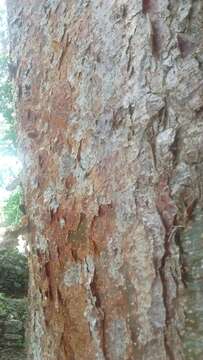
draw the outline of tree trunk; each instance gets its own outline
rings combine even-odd
[[[186,269],[182,236],[192,218],[195,208],[200,208],[202,203],[203,159],[203,75],[203,5],[202,0],[133,0],[79,0],[7,0],[10,30],[12,73],[16,86],[18,129],[24,169],[23,182],[27,212],[29,220],[31,332],[30,347],[30,359],[37,360],[184,360],[184,327],[183,304],[189,292],[184,290]]]

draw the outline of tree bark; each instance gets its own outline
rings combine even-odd
[[[146,0],[91,0],[72,1],[60,0],[7,0],[8,7],[13,75],[16,86],[18,129],[24,170],[23,181],[27,212],[29,218],[31,331],[30,356],[33,360],[176,360],[185,359],[183,348],[184,317],[182,303],[186,297],[181,238],[181,230],[187,228],[196,207],[202,205],[203,95],[203,5],[202,1]]]

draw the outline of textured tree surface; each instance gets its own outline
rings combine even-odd
[[[185,279],[187,271],[181,233],[190,228],[195,208],[202,204],[203,162],[203,0],[133,0],[7,0],[11,41],[11,70],[16,86],[18,126],[24,169],[23,181],[29,226],[30,262],[30,298],[31,308],[30,331],[30,359],[38,360],[184,360],[184,301],[193,306],[188,299],[192,292]],[[187,337],[186,344],[191,344]]]

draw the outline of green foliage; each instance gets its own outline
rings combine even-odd
[[[7,349],[11,346],[11,342],[13,342],[12,347],[15,347],[15,349],[20,349],[25,347],[25,326],[27,319],[28,313],[27,298],[16,299],[10,298],[6,296],[2,293],[0,293],[0,319],[1,321],[0,326],[0,330],[4,329],[4,331],[8,332],[8,336],[12,330],[12,335],[17,336],[9,342],[7,338],[5,338],[5,333],[4,333],[0,340],[0,347],[2,350],[2,346]],[[3,354],[0,352],[0,356]]]
[[[25,330],[25,325],[27,320],[28,310],[27,298],[28,276],[27,261],[26,257],[22,254],[16,249],[2,250],[0,252],[0,318],[1,322],[0,327],[0,332],[2,328],[2,320],[4,323],[4,327],[8,332],[8,326],[12,327],[12,334],[17,335],[16,339],[12,340],[16,348],[20,348],[25,346],[24,338]],[[5,348],[8,348],[8,343],[5,343]],[[1,344],[2,337],[0,340],[0,348],[4,342]]]
[[[28,284],[28,269],[27,260],[26,256],[21,253],[16,249],[5,249],[0,251],[0,293],[3,293],[8,296],[14,297],[18,297],[25,296],[27,292]]]
[[[21,209],[20,211],[20,206],[22,203],[22,190],[18,188],[18,189],[13,192],[12,192],[5,205],[3,211],[4,214],[5,226],[15,226],[19,224],[22,214]]]
[[[2,293],[0,293],[0,316],[1,318],[7,315],[9,311],[9,308],[7,300],[4,294]]]
[[[10,352],[6,355],[9,346],[13,346],[13,352],[19,351],[19,358],[21,358],[21,351],[25,344],[24,341],[25,326],[27,315],[27,299],[26,299],[28,284],[28,269],[27,258],[15,248],[0,249],[0,334],[0,358],[5,359],[9,359],[12,357]],[[14,100],[12,83],[9,78],[8,31],[7,32],[6,13],[0,8],[0,130],[0,157],[6,156],[2,162],[1,166],[0,181],[0,187],[5,187],[9,180],[16,177],[19,173],[19,169],[15,164],[17,150],[16,122],[14,108]],[[10,196],[2,209],[2,217],[4,221],[4,226],[11,226],[14,228],[19,224],[22,214],[20,208],[22,201],[22,191],[19,186]],[[8,163],[4,160],[8,158]],[[5,356],[2,355],[4,350]],[[5,334],[9,335],[6,338]]]
[[[4,55],[0,55],[0,95],[1,99],[0,106],[0,111],[8,124],[14,125],[15,121],[13,108],[14,108],[13,99],[13,94],[12,85],[8,77],[9,72],[8,65],[9,61],[8,56],[3,54]]]
[[[0,318],[5,318],[18,319],[22,321],[25,321],[27,316],[27,300],[26,298],[16,299],[10,298],[6,296],[2,293],[0,293]]]
[[[12,85],[8,78],[8,60],[7,56],[3,55],[0,58],[0,112],[3,116],[4,120],[2,131],[0,139],[0,149],[2,153],[11,154],[16,155],[17,137],[16,132],[16,127],[14,113],[13,94]]]
[[[1,27],[0,34],[0,113],[2,114],[4,121],[1,125],[0,150],[3,153],[16,155],[16,148],[17,142],[16,129],[14,109],[13,94],[12,84],[9,78],[9,64],[8,45],[7,47],[8,41],[7,27],[5,19],[6,17],[4,12],[0,11],[0,23]]]

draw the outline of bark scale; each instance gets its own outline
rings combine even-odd
[[[203,168],[202,164],[203,132],[202,104],[203,34],[203,1],[143,0],[94,1],[36,0],[7,0],[9,17],[12,67],[16,88],[19,135],[24,167],[23,179],[27,212],[29,218],[31,326],[30,357],[34,360],[184,360],[183,343],[184,318],[182,302],[185,295],[181,257],[180,230],[187,227],[196,206],[201,206]]]

